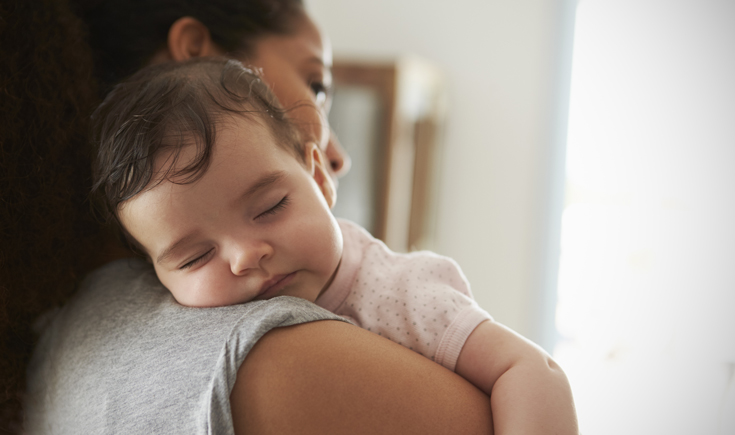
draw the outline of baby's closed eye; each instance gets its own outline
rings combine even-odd
[[[190,269],[195,266],[209,259],[214,251],[214,248],[211,248],[203,254],[184,264],[177,269],[182,270]]]

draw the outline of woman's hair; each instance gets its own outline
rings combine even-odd
[[[102,83],[104,93],[114,84],[146,65],[158,50],[166,47],[169,29],[178,18],[189,16],[197,19],[208,28],[214,43],[228,52],[238,52],[246,56],[250,54],[256,38],[269,34],[289,34],[293,29],[292,19],[303,13],[302,0],[72,0],[78,14],[87,24],[98,76]]]
[[[117,213],[121,204],[142,192],[166,181],[181,184],[192,183],[202,176],[208,168],[216,138],[217,126],[227,121],[227,116],[240,116],[268,128],[277,145],[304,161],[304,149],[297,130],[286,117],[271,92],[259,77],[236,60],[209,57],[193,59],[185,62],[172,62],[146,67],[115,87],[93,115],[92,140],[97,150],[93,168],[94,181],[92,195],[107,220],[118,221]],[[182,148],[196,146],[196,156],[187,162],[179,162]],[[164,167],[156,169],[155,162],[161,151],[169,152]],[[128,242],[138,246],[120,226]]]
[[[21,410],[26,368],[35,340],[31,324],[43,312],[64,302],[75,290],[79,278],[91,269],[103,246],[102,231],[93,218],[87,199],[91,181],[90,153],[87,137],[89,115],[97,103],[96,90],[92,84],[92,61],[79,20],[70,13],[66,0],[19,0],[0,2],[0,136],[0,433],[21,432]]]

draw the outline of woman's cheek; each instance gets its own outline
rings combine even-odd
[[[321,124],[319,145],[322,150],[326,151],[329,143],[332,132],[329,124],[327,114],[322,108],[319,112],[320,114],[320,119],[322,120]]]
[[[325,112],[310,102],[293,111],[292,117],[296,123],[301,133],[305,135],[304,139],[316,142],[322,150],[325,150],[329,141],[329,135],[330,131],[327,118]]]

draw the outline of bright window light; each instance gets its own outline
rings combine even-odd
[[[581,0],[577,11],[567,152],[567,193],[562,225],[561,258],[558,288],[557,325],[561,338],[553,354],[570,377],[583,434],[735,434],[735,2],[712,0]]]

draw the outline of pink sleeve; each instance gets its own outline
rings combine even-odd
[[[444,333],[444,335],[439,343],[434,359],[437,363],[453,371],[461,351],[468,337],[481,322],[492,318],[489,314],[474,303],[472,303],[460,312]]]
[[[468,282],[456,262],[449,258],[425,251],[403,254],[393,253],[381,242],[374,239],[362,229],[348,222],[340,221],[345,239],[345,250],[340,268],[330,289],[315,302],[321,306],[349,320],[359,326],[389,339],[435,361],[453,371],[462,348],[468,337],[482,321],[492,318],[473,299]]]
[[[369,267],[370,261],[361,268],[360,276],[347,299],[344,310],[359,326],[392,340],[436,362],[453,371],[464,343],[476,327],[483,321],[491,318],[489,314],[480,308],[472,298],[466,279],[455,262],[451,259],[427,252],[420,252],[397,256]]]
[[[472,296],[469,284],[460,267],[453,259],[428,252],[418,252],[409,256],[415,256],[414,261],[424,265],[422,273],[426,285],[423,289],[424,297],[424,303],[416,304],[427,313],[427,317],[422,317],[423,323],[418,325],[416,333],[433,334],[436,340],[432,340],[431,345],[421,351],[438,363],[450,370],[454,371],[458,357],[468,337],[480,323],[491,318],[489,314],[477,305]],[[430,303],[426,303],[426,299],[439,304],[439,311]]]

